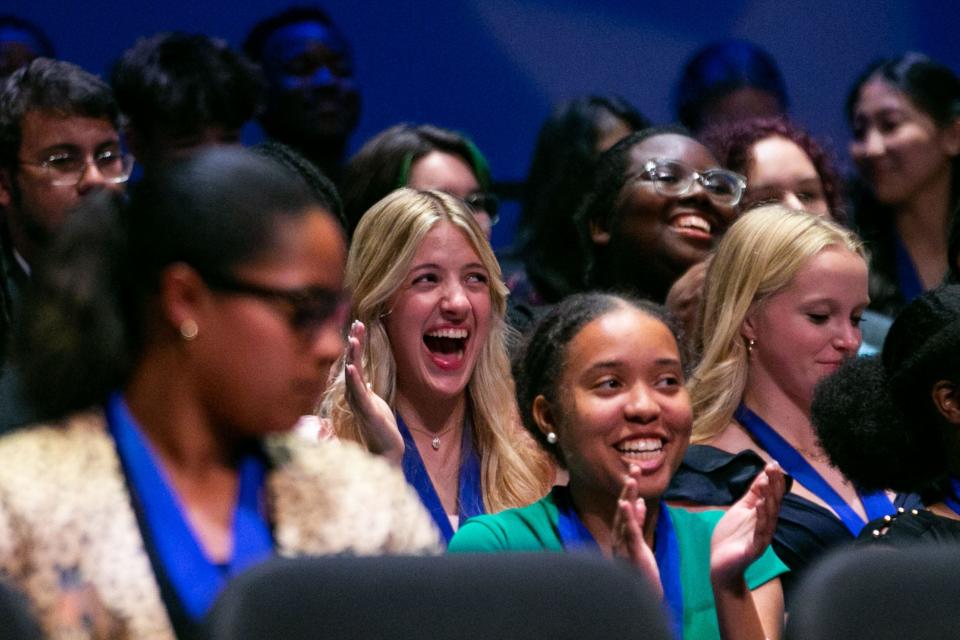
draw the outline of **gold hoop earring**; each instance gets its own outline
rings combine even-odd
[[[191,341],[195,339],[199,332],[199,328],[196,322],[192,319],[186,319],[180,324],[179,331],[182,337],[186,341]]]

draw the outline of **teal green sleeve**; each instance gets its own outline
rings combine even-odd
[[[449,552],[486,552],[509,551],[527,552],[546,551],[563,551],[563,546],[556,528],[557,510],[551,494],[527,507],[506,510],[494,515],[481,515],[470,519],[462,525],[452,538],[448,546]]]
[[[510,549],[503,529],[492,516],[477,516],[469,520],[459,528],[448,545],[448,552],[454,553],[463,552],[489,552],[506,551]]]
[[[751,591],[774,579],[790,570],[775,553],[772,547],[768,546],[762,555],[748,567],[744,574],[745,581]]]
[[[708,510],[694,512],[668,506],[677,533],[681,558],[681,576],[684,604],[684,637],[707,640],[720,639],[714,597],[710,580],[710,543],[713,529],[725,512],[717,510]],[[769,546],[759,559],[750,565],[745,573],[745,581],[752,591],[789,570]]]

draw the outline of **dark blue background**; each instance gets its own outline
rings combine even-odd
[[[497,180],[521,180],[526,172],[538,127],[556,101],[589,92],[615,92],[624,95],[655,121],[670,120],[673,85],[682,63],[705,42],[728,37],[748,38],[769,50],[779,61],[791,94],[793,115],[813,132],[829,140],[845,162],[847,134],[842,111],[849,85],[871,59],[908,50],[921,50],[957,70],[960,59],[960,4],[949,2],[878,2],[851,0],[694,2],[690,0],[617,2],[610,0],[474,0],[373,2],[330,0],[322,3],[353,43],[364,102],[363,116],[352,147],[397,121],[429,122],[468,132],[488,157]],[[223,38],[238,46],[254,21],[287,5],[263,0],[224,1],[178,0],[163,2],[55,2],[51,0],[5,0],[0,11],[15,13],[40,24],[55,42],[60,57],[103,75],[117,56],[139,36],[166,30],[200,31]],[[507,226],[497,232],[502,243]]]

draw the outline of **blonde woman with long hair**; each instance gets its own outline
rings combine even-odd
[[[720,505],[733,503],[768,462],[777,460],[794,482],[785,497],[773,547],[794,573],[784,581],[788,592],[798,570],[827,548],[855,537],[867,521],[893,512],[896,506],[885,493],[862,493],[829,463],[818,442],[809,417],[814,386],[856,354],[861,342],[860,319],[868,303],[866,253],[855,234],[826,218],[771,205],[747,213],[734,224],[719,245],[707,275],[702,314],[696,339],[702,354],[690,384],[695,419],[691,447],[667,497],[675,503]]]
[[[461,521],[473,515],[529,504],[542,497],[550,485],[551,467],[519,426],[505,342],[507,329],[504,321],[507,291],[494,253],[467,205],[446,193],[402,188],[385,197],[363,216],[354,234],[346,269],[346,286],[352,293],[351,316],[353,323],[338,374],[321,403],[320,414],[339,438],[353,440],[399,463],[448,541]]]

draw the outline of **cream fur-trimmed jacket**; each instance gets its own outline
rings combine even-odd
[[[62,424],[35,426],[0,438],[0,571],[29,597],[45,630],[52,637],[85,637],[85,633],[62,623],[64,594],[62,575],[66,572],[93,590],[122,639],[171,640],[175,637],[140,532],[114,443],[101,411],[74,415]],[[440,553],[441,549],[433,522],[398,469],[351,444],[333,441],[314,444],[287,435],[268,439],[264,447],[273,466],[267,477],[267,501],[278,555],[289,556],[347,553],[359,555]]]

